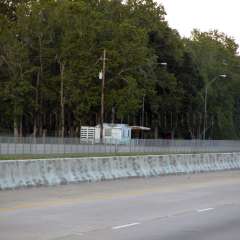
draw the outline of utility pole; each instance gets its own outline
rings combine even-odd
[[[103,55],[103,59],[102,57],[103,64],[102,71],[99,77],[102,81],[101,94],[101,111],[100,128],[100,142],[103,143],[103,131],[104,115],[104,97],[105,81],[106,64],[106,51],[104,48]]]

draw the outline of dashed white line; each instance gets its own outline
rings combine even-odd
[[[125,228],[132,227],[138,225],[139,225],[141,224],[137,222],[135,223],[134,223],[123,225],[112,227],[112,230],[116,230]]]
[[[199,213],[210,211],[215,209],[213,208],[208,208],[204,209],[200,209],[196,211]]]
[[[136,223],[131,223],[129,224],[116,226],[112,227],[112,230],[115,230],[122,229],[131,227],[142,224],[138,222],[134,222]],[[214,210],[214,208],[207,208],[205,209],[201,209],[195,210],[199,213],[201,213]],[[170,217],[169,215],[168,217]]]

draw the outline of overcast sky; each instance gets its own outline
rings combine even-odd
[[[217,29],[226,34],[235,38],[236,42],[240,45],[240,0],[157,0],[158,2],[163,4],[167,13],[167,19],[171,27],[177,29],[182,36],[190,36],[191,30],[194,28],[200,29],[202,31],[207,31],[211,29]]]

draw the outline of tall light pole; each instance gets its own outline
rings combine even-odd
[[[145,92],[143,96],[142,109],[142,113],[141,126],[144,127],[144,123],[145,119],[144,120],[145,110],[145,99],[146,95]],[[141,134],[141,138],[144,139],[144,132],[142,129]]]
[[[219,75],[214,78],[208,83],[206,84],[205,89],[204,104],[204,122],[203,137],[204,141],[206,138],[207,122],[207,101],[208,91],[208,87],[220,77],[222,78],[226,78],[228,76],[224,74],[221,75]]]
[[[106,51],[104,48],[103,55],[103,59],[102,57],[103,65],[102,70],[99,74],[99,79],[102,80],[101,91],[101,108],[100,125],[100,141],[102,144],[103,140],[103,131],[104,115],[104,97],[105,81],[106,64]]]

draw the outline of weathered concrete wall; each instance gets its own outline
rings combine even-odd
[[[37,160],[0,161],[0,189],[11,189],[21,187],[40,186],[44,185],[47,186],[88,181],[96,181],[132,177],[140,177],[157,176],[173,174],[180,174],[195,173],[226,170],[240,169],[240,153],[206,153],[204,154],[181,154],[154,156],[119,157],[84,158]]]

